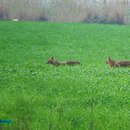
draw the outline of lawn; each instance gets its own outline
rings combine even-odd
[[[116,61],[121,60],[130,59],[130,25],[109,25],[93,24],[71,23],[60,23],[38,22],[0,22],[0,120],[12,120],[12,124],[0,124],[0,129],[5,130],[62,130],[130,130],[130,68],[111,68],[106,63],[108,56],[112,56]],[[60,61],[69,60],[79,60],[83,65],[69,66],[61,66],[57,67],[46,64],[46,63],[50,56],[53,56]]]

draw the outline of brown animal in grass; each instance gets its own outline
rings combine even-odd
[[[126,60],[120,61],[117,62],[112,59],[113,58],[109,56],[107,62],[106,60],[106,64],[109,64],[111,68],[112,67],[130,67],[130,61]]]
[[[51,64],[56,66],[63,65],[67,65],[65,64],[69,65],[73,65],[80,64],[80,62],[78,61],[66,61],[62,62],[58,61],[52,56],[51,56],[46,64]]]

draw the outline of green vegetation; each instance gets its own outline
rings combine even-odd
[[[130,126],[130,112],[129,110],[130,106],[129,102],[130,88],[130,68],[111,68],[105,63],[108,56],[112,56],[114,60],[130,59],[130,30],[128,25],[102,25],[94,24],[66,23],[31,22],[1,22],[0,25],[0,120],[13,120],[13,124],[0,124],[0,129],[5,130],[17,130],[21,128],[23,130],[69,130],[129,130]],[[82,65],[72,66],[74,67],[66,66],[62,66],[56,67],[51,65],[45,64],[51,55],[52,56],[61,61],[68,60],[77,60],[81,61]]]

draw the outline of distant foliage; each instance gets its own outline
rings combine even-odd
[[[86,16],[84,20],[83,21],[83,22],[92,23],[98,23],[109,24],[107,23],[112,24],[123,24],[128,23],[128,19],[125,18],[128,16],[128,3],[125,3],[125,0],[124,1],[120,0],[116,1],[117,0],[113,1],[111,1],[105,0],[100,3],[101,4],[96,5],[92,4],[89,5],[89,7],[90,8],[86,7]]]
[[[34,21],[32,20],[39,21],[47,21],[48,19],[45,13],[46,13],[46,11],[45,7],[42,6],[42,0],[36,0],[38,1],[32,0],[16,0],[18,1],[14,0],[0,0],[0,20],[9,20],[16,19],[16,18],[20,20],[30,20]]]
[[[9,20],[14,19],[25,20],[40,21],[44,21],[63,22],[77,22],[96,23],[101,23],[108,24],[106,23],[115,24],[129,24],[130,22],[129,8],[130,2],[129,0],[80,0],[78,1],[72,0],[26,0],[0,0],[0,20]]]

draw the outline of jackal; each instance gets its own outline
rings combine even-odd
[[[109,56],[107,62],[106,60],[106,64],[109,64],[111,68],[112,67],[130,67],[130,61],[126,60],[119,61],[117,62],[112,59],[113,58]]]
[[[80,64],[80,62],[78,61],[65,61],[61,62],[56,60],[52,55],[47,62],[46,64],[51,64],[56,66],[63,65],[67,65],[65,64],[69,65],[73,65]]]

